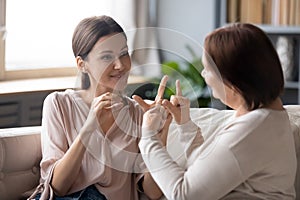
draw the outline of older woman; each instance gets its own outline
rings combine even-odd
[[[201,136],[201,130],[189,119],[188,99],[181,96],[179,84],[177,86],[177,95],[173,96],[171,101],[163,100],[161,104],[151,109],[144,114],[143,129],[143,136],[139,145],[144,160],[153,178],[159,186],[167,199],[203,199],[207,200],[226,199],[295,199],[294,181],[296,172],[296,156],[293,136],[291,130],[289,119],[280,99],[280,95],[283,90],[284,80],[281,65],[277,54],[266,34],[256,26],[249,24],[235,24],[215,30],[206,37],[202,60],[204,67],[202,74],[207,83],[211,87],[213,96],[219,99],[225,104],[235,110],[235,118],[223,128],[218,129],[203,141],[195,139]],[[190,154],[186,154],[187,164],[182,167],[172,160],[156,133],[164,129],[162,120],[167,110],[172,114],[181,131],[181,142],[185,140],[186,144],[193,143],[199,146]]]

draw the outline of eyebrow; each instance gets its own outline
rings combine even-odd
[[[113,53],[113,51],[109,50],[105,50],[101,52],[100,53],[100,54],[107,53]],[[121,51],[128,48],[127,44],[126,47],[125,45],[122,49],[121,47]]]
[[[121,50],[128,48],[128,45],[125,45]]]
[[[106,50],[101,52],[100,53],[100,54],[107,53],[112,53],[114,52],[110,50]]]

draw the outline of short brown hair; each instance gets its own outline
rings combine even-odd
[[[228,83],[237,89],[246,101],[249,110],[253,110],[261,106],[267,105],[281,95],[284,85],[284,79],[281,64],[277,53],[272,43],[266,34],[259,28],[251,24],[245,23],[236,23],[215,30],[206,37],[204,46],[205,50],[215,63],[220,74],[225,83]]]

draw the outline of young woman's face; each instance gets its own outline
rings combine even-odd
[[[125,37],[122,33],[114,33],[100,38],[94,46],[88,55],[86,61],[87,69],[89,73],[91,84],[94,84],[98,89],[101,88],[107,91],[112,91],[116,90],[119,91],[123,91],[127,85],[128,78],[131,67],[131,61],[129,56],[128,51],[127,41]]]

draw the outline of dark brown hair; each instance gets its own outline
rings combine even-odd
[[[112,33],[124,33],[125,38],[126,37],[123,29],[115,20],[108,16],[103,15],[101,16],[95,16],[83,19],[77,26],[74,31],[72,41],[72,46],[73,52],[75,57],[80,56],[84,60],[92,49],[98,40],[102,37],[108,35]],[[90,81],[89,77],[87,73],[82,73],[82,79],[81,81],[82,85],[82,89],[87,89],[90,85]]]
[[[230,84],[242,95],[246,102],[249,110],[253,110],[261,106],[264,106],[269,104],[282,94],[284,83],[283,74],[281,64],[277,53],[272,43],[266,34],[259,28],[251,24],[245,23],[236,23],[215,30],[206,37],[205,42],[205,50],[215,63],[218,70],[224,82]]]

